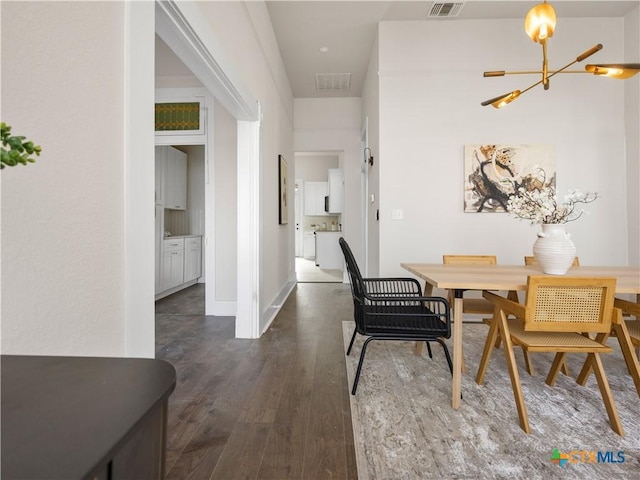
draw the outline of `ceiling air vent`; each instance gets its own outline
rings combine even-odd
[[[351,73],[324,73],[322,74],[316,74],[316,87],[317,91],[346,92],[348,92],[350,88],[350,83]]]
[[[442,18],[457,17],[461,13],[462,9],[465,4],[464,2],[434,2],[428,13],[427,17],[432,18]]]

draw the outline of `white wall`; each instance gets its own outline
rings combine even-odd
[[[379,222],[376,215],[380,205],[380,190],[379,186],[380,174],[379,123],[380,125],[379,112],[380,94],[378,73],[379,67],[379,33],[376,31],[376,38],[372,49],[362,95],[362,105],[363,123],[365,116],[368,120],[368,135],[369,147],[374,158],[374,165],[368,171],[368,184],[367,217],[368,226],[367,237],[367,255],[368,275],[372,277],[379,276]]]
[[[293,159],[293,99],[266,6],[263,2],[197,2],[197,7],[202,15],[202,19],[208,23],[225,49],[227,58],[233,65],[239,78],[259,101],[262,115],[260,137],[261,141],[260,226],[260,319],[259,332],[264,330],[295,283],[294,210],[289,208],[289,221],[287,225],[278,225],[278,155],[282,155],[287,159]],[[289,169],[289,198],[294,198],[293,188],[295,173],[292,160]]]
[[[235,120],[230,114],[219,102],[215,102],[214,109],[214,139],[213,143],[215,171],[215,230],[216,234],[215,245],[215,300],[217,304],[224,302],[235,302],[237,298],[237,156],[237,125]]]
[[[345,188],[345,200],[342,218],[344,235],[353,250],[357,260],[361,259],[360,237],[361,233],[360,194],[360,166],[363,156],[360,150],[361,124],[361,98],[348,97],[346,98],[307,98],[294,100],[294,149],[299,152],[320,151],[342,151],[342,164]]]
[[[463,214],[463,147],[467,144],[489,143],[506,144],[552,144],[556,146],[557,186],[561,194],[572,188],[600,192],[602,198],[588,206],[591,214],[568,226],[582,263],[596,265],[626,265],[628,261],[624,110],[624,83],[585,75],[566,75],[553,78],[548,92],[540,88],[527,92],[516,102],[500,110],[480,106],[481,101],[536,81],[519,76],[489,79],[482,78],[481,71],[507,68],[515,70],[534,67],[541,60],[541,48],[524,35],[521,19],[509,20],[440,22],[384,22],[380,26],[380,274],[385,275],[404,273],[398,264],[406,261],[439,263],[444,253],[497,254],[501,263],[521,263],[523,256],[530,253],[537,229],[504,214]],[[598,42],[606,46],[593,60],[613,62],[623,57],[624,19],[563,19],[548,47],[551,66],[563,65]],[[391,220],[391,209],[403,209],[404,220]]]
[[[301,178],[305,181],[328,181],[328,170],[334,168],[339,168],[339,155],[335,154],[317,155],[310,154],[306,155],[296,154],[295,161],[296,177]]]
[[[636,266],[640,266],[640,190],[638,186],[640,182],[640,74],[625,81],[625,118],[627,181],[628,215],[627,219],[629,230],[629,263]],[[625,62],[635,63],[640,59],[640,6],[625,17],[624,29],[625,33],[625,49],[624,56]]]
[[[125,337],[124,164],[123,160],[124,102],[124,4],[119,2],[2,2],[2,120],[12,125],[16,134],[25,135],[43,147],[36,164],[2,170],[2,352],[6,354],[33,354],[114,356],[125,354]],[[153,277],[149,277],[149,295],[152,303]],[[153,214],[151,209],[149,230],[152,241]],[[151,251],[148,261],[152,269],[154,255]],[[148,188],[151,192],[153,179],[150,175]]]

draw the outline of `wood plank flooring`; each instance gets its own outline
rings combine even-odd
[[[310,283],[298,284],[267,332],[258,340],[234,339],[234,318],[204,316],[204,285],[196,285],[156,302],[156,356],[173,364],[177,371],[177,387],[170,398],[167,446],[166,479],[357,479],[356,466],[342,336],[342,321],[352,319],[353,307],[349,285]]]

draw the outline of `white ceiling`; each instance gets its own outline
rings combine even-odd
[[[540,1],[520,0],[467,0],[459,16],[455,18],[427,18],[427,13],[434,1],[290,1],[277,1],[267,0],[266,4],[269,12],[289,81],[295,98],[332,97],[341,96],[360,97],[378,22],[385,21],[419,20],[439,22],[461,19],[508,18],[524,18],[528,10]],[[622,17],[640,4],[640,0],[615,1],[611,0],[561,0],[551,2],[559,17]],[[190,72],[158,37],[156,43],[156,76],[189,76]],[[351,83],[349,92],[317,92],[315,78],[317,73],[351,73]],[[328,47],[326,54],[319,51],[321,47]]]
[[[299,98],[347,96],[360,97],[378,22],[385,21],[419,20],[440,22],[461,19],[507,18],[524,18],[528,10],[540,1],[519,0],[499,1],[467,0],[459,16],[455,18],[427,18],[427,14],[434,1],[270,1],[266,2],[294,97]],[[599,1],[563,0],[551,2],[559,17],[622,17],[640,4],[640,0],[618,1]],[[317,92],[314,76],[319,73],[351,73],[351,86],[349,92]],[[328,47],[326,54],[320,51],[320,47]],[[465,0],[452,0],[458,2]]]

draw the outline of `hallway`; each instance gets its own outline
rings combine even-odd
[[[321,269],[316,265],[314,260],[301,257],[295,257],[295,263],[296,275],[298,283],[343,283],[343,274],[342,270],[334,269]]]
[[[173,364],[177,371],[177,386],[169,401],[169,421],[167,443],[166,479],[306,479],[326,478],[357,479],[341,326],[341,322],[352,318],[352,302],[348,284],[298,284],[267,332],[258,340],[234,339],[234,318],[204,316],[204,286],[199,284],[156,302],[156,356]]]

